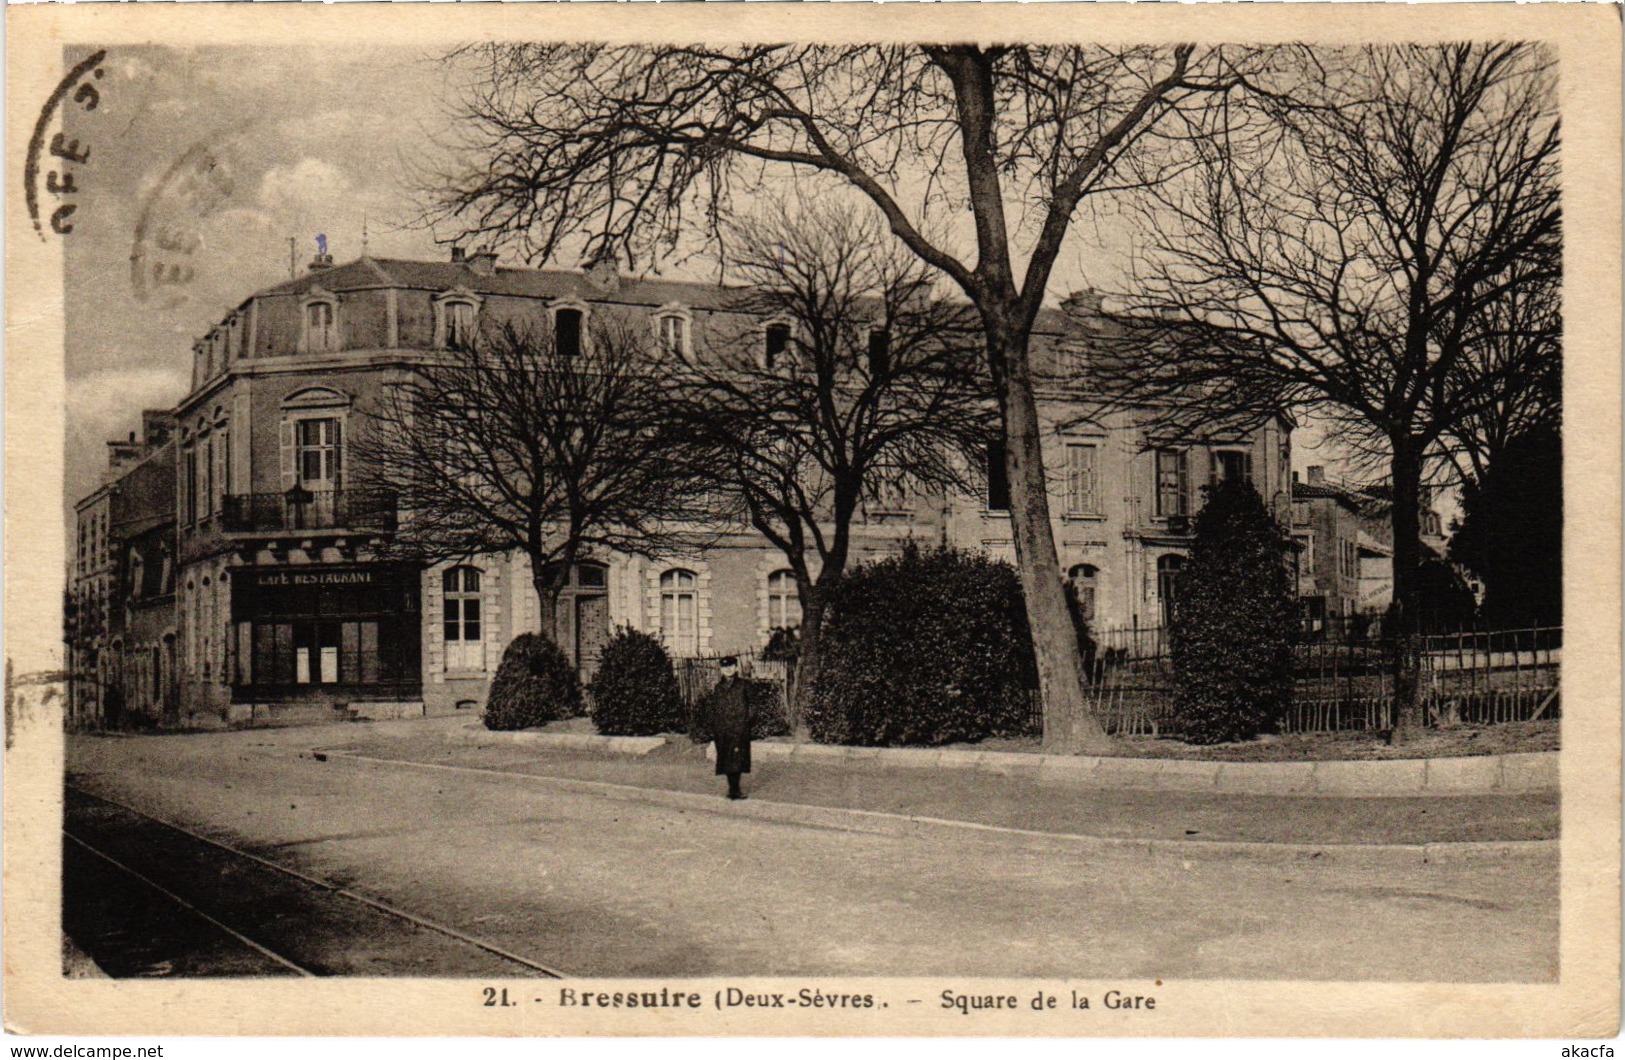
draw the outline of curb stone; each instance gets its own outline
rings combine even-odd
[[[551,733],[531,731],[504,732],[488,730],[481,725],[475,724],[446,732],[448,742],[467,744],[492,743],[508,743],[563,750],[583,750],[642,757],[665,745],[668,741],[662,736],[646,737],[610,736],[582,733]]]
[[[1559,751],[1428,759],[1335,760],[1303,762],[1238,762],[1091,756],[1063,756],[1025,753],[918,748],[860,748],[758,741],[752,746],[754,756],[835,762],[869,762],[896,768],[934,767],[971,770],[1002,775],[1035,776],[1043,781],[1140,790],[1207,791],[1237,794],[1361,797],[1403,797],[1438,794],[1443,795],[1556,793],[1559,789]],[[706,747],[707,758],[714,761],[714,748]]]
[[[718,796],[484,768],[379,758],[343,751],[324,750],[325,759],[375,766],[489,775],[528,781],[559,790],[768,822],[809,825],[861,833],[906,837],[942,831],[981,833],[1007,840],[1015,839],[1036,852],[1121,851],[1185,858],[1231,858],[1328,864],[1344,860],[1377,859],[1408,863],[1557,858],[1561,840],[1468,841],[1419,844],[1313,844],[1092,836],[1082,834],[1045,832],[923,816],[756,800],[732,803]]]

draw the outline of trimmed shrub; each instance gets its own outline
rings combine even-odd
[[[670,659],[663,644],[649,634],[623,627],[605,644],[592,690],[591,719],[598,732],[607,735],[647,736],[683,731],[684,713],[678,684]]]
[[[770,681],[742,678],[746,686],[746,698],[752,721],[751,739],[763,739],[768,737],[788,735],[790,730],[783,708],[783,698],[778,683]],[[702,696],[696,707],[690,729],[690,736],[696,742],[707,742],[713,738],[708,723],[710,715],[710,696],[714,693],[714,688]]]
[[[1026,729],[1030,691],[1036,684],[1036,668],[1018,579],[1009,565],[978,554],[945,549],[922,551],[912,544],[900,554],[851,571],[835,587],[821,635],[821,664],[805,708],[806,722],[815,741],[863,746],[934,745],[1018,733]]]
[[[558,646],[544,636],[527,633],[515,637],[506,650],[492,683],[483,722],[489,730],[507,731],[533,727],[580,714],[582,709],[582,697],[575,670]]]
[[[1247,740],[1273,730],[1290,705],[1293,689],[1293,645],[1299,625],[1288,563],[1290,543],[1250,484],[1231,482],[1215,486],[1195,522],[1193,547],[1178,580],[1178,591],[1169,632],[1174,680],[1175,722],[1186,742],[1202,744]]]

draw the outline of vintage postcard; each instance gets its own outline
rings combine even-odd
[[[11,6],[7,13],[5,1027],[18,1035],[1602,1037],[1618,1033],[1620,984],[1620,18],[1592,5],[150,5]]]

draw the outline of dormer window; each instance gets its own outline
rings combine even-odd
[[[554,337],[555,354],[562,359],[571,359],[580,355],[583,348],[583,336],[586,314],[584,308],[573,306],[556,306],[553,311]]]
[[[867,347],[869,370],[872,377],[879,378],[887,376],[891,370],[890,333],[883,326],[874,326],[868,330]]]
[[[770,322],[764,327],[763,368],[770,371],[784,366],[791,359],[790,346],[792,331],[790,324],[783,322]]]
[[[677,307],[668,307],[660,311],[656,318],[658,346],[663,360],[687,361],[691,355],[690,334],[690,321],[687,312]]]
[[[471,347],[477,338],[477,321],[479,298],[469,291],[460,288],[435,297],[435,344],[436,348],[465,349]]]
[[[329,352],[337,349],[336,299],[317,296],[305,304],[305,348],[307,352]]]

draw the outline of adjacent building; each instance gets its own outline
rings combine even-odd
[[[515,320],[550,329],[557,344],[580,343],[598,316],[647,324],[653,349],[676,367],[724,344],[755,343],[764,361],[785,354],[786,324],[744,313],[739,291],[720,286],[621,276],[607,263],[582,271],[501,268],[494,254],[454,254],[445,262],[317,258],[304,275],[249,296],[194,346],[191,390],[174,410],[165,450],[173,468],[170,523],[117,521],[143,605],[136,700],[160,718],[266,722],[450,712],[480,706],[506,643],[540,623],[526,558],[491,554],[432,566],[402,562],[385,548],[410,516],[373,479],[357,448],[386,395],[420,364],[493,322]],[[1085,292],[1040,315],[1031,346],[1045,382],[1039,395],[1058,555],[1096,628],[1157,627],[1165,622],[1206,485],[1232,477],[1251,481],[1283,522],[1293,509],[1287,425],[1194,438],[1159,437],[1130,410],[1094,418],[1082,378],[1093,343],[1110,335],[1097,298]],[[801,616],[794,581],[781,554],[755,533],[734,529],[697,553],[650,558],[614,553],[586,556],[571,570],[555,616],[558,640],[589,679],[613,627],[653,631],[677,657],[752,652]],[[878,489],[858,517],[852,561],[884,555],[909,540],[979,549],[1014,560],[1002,450],[989,443],[984,488],[978,495],[909,495]],[[113,554],[99,522],[112,494],[98,492],[81,503],[82,552],[74,572],[75,592],[114,591]],[[153,540],[170,533],[174,563],[166,568]],[[159,652],[143,656],[155,634]]]
[[[176,471],[173,414],[166,410],[144,411],[142,432],[108,444],[108,468],[101,485],[76,505],[76,538],[68,595],[66,639],[70,666],[68,724],[78,728],[121,723],[127,716],[176,723],[182,720],[175,652],[177,633],[174,604]]]

